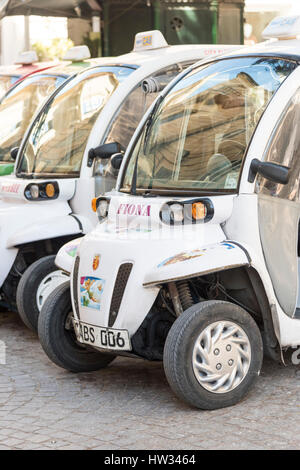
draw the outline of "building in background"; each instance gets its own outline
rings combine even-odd
[[[37,53],[39,53],[39,48],[42,43],[45,49],[51,48],[51,44],[56,38],[69,44],[67,40],[68,36],[68,22],[66,18],[43,17],[37,16],[7,16],[0,23],[0,64],[5,65],[13,64],[22,51],[32,49],[33,44],[37,46]],[[47,60],[54,58],[48,56],[41,58]]]
[[[85,44],[89,46],[93,56],[106,55],[118,55],[130,50],[135,34],[140,31],[158,29],[163,32],[169,44],[215,43],[240,44],[244,43],[251,44],[262,40],[261,33],[264,28],[276,15],[300,14],[300,0],[77,0],[78,8],[70,7],[70,0],[48,0],[45,10],[45,0],[29,0],[20,3],[18,7],[8,7],[18,2],[5,0],[7,14],[22,14],[31,12],[48,15],[50,5],[56,5],[52,18],[37,16],[7,16],[0,23],[0,63],[5,64],[13,63],[20,52],[38,43],[38,50],[51,47],[50,41],[67,41],[67,37],[76,45]],[[58,17],[67,12],[68,19]],[[44,57],[40,50],[40,56],[46,59],[52,57]]]
[[[130,50],[135,35],[138,31],[157,29],[161,30],[170,44],[217,43],[227,43],[238,44],[243,42],[243,20],[244,0],[84,0],[76,1],[80,8],[71,8],[70,0],[52,0],[48,2],[45,10],[45,0],[28,0],[20,3],[16,7],[16,2],[6,0],[5,14],[42,13],[49,15],[50,5],[53,5],[53,15],[57,16],[66,12],[70,15],[66,32],[75,45],[86,43],[90,48],[93,56],[100,55],[117,55]],[[18,53],[33,44],[32,33],[34,21],[28,18],[22,21],[19,17],[6,18],[2,21],[1,44],[1,63],[11,62]],[[56,35],[65,33],[58,33],[59,27],[58,19],[51,18],[53,26],[50,31],[45,27],[42,20],[38,20],[40,24],[38,42],[49,40],[49,35],[53,30]],[[18,29],[17,41],[11,41],[15,34]]]
[[[49,46],[49,41],[64,40],[68,37],[68,33],[75,36],[76,42],[82,43],[86,34],[89,41],[96,45],[96,55],[100,55],[100,24],[101,0],[8,0],[0,0],[0,18],[4,18],[0,23],[0,62],[3,64],[11,64],[20,52],[30,48],[35,42],[39,42],[39,48],[42,42],[45,47]],[[77,22],[70,26],[70,32],[68,27],[67,18],[75,18]]]
[[[164,35],[169,44],[220,43],[243,44],[243,22],[244,0],[139,0],[135,1],[129,0],[102,0],[103,42],[105,55],[121,54],[129,49],[135,34],[139,31],[144,31],[158,28]]]

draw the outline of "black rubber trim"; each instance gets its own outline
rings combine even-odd
[[[83,232],[83,226],[80,220],[77,216],[73,214],[69,214],[70,216],[74,218],[77,222],[79,226],[81,232]]]
[[[80,258],[78,255],[75,260],[74,266],[72,283],[73,299],[75,308],[75,312],[79,320],[80,320],[79,298],[78,283]]]
[[[229,240],[224,240],[224,242],[226,242],[234,244],[243,250],[247,258],[249,264],[251,264],[252,260],[247,250],[239,243],[235,241]]]

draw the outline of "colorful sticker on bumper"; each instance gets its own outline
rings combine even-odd
[[[168,258],[159,264],[158,267],[166,266],[169,265],[184,261],[203,256],[206,250],[202,249],[203,250],[194,250],[186,252],[183,252],[169,258]]]
[[[95,271],[98,269],[100,262],[100,258],[102,257],[98,254],[94,256],[92,266],[94,271]]]
[[[234,249],[235,247],[234,245],[228,242],[224,242],[217,245],[215,245],[211,247],[201,249],[197,249],[180,253],[164,260],[158,266],[158,268],[165,266],[192,259],[200,257],[204,255],[209,251],[217,248],[221,246],[223,246],[227,249]]]
[[[66,253],[70,256],[74,258],[76,255],[78,248],[78,244],[74,245],[73,244],[69,246],[66,249]]]
[[[104,279],[86,276],[87,277],[81,277],[80,282],[80,302],[82,307],[90,308],[100,310],[101,302],[101,297],[104,289],[105,281]]]

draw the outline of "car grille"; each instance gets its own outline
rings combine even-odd
[[[112,298],[110,309],[108,327],[112,327],[116,320],[125,290],[133,265],[132,263],[125,263],[120,266],[117,275],[113,293]]]
[[[78,318],[80,318],[80,313],[78,303],[79,298],[78,295],[78,278],[80,259],[78,255],[75,260],[73,274],[73,298],[75,309],[75,314],[76,312]]]

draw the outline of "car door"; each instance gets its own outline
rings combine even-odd
[[[298,290],[298,244],[299,232],[298,228],[300,211],[299,194],[300,166],[300,90],[299,88],[289,101],[280,117],[267,145],[264,156],[264,160],[290,167],[290,176],[288,184],[284,185],[276,183],[259,176],[256,181],[255,191],[258,195],[258,212],[260,236],[264,256],[267,268],[270,275],[278,302],[285,313],[292,317],[295,313]]]

